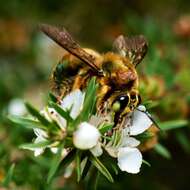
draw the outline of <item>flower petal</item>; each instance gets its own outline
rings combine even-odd
[[[81,123],[76,131],[74,132],[73,137],[73,142],[76,147],[80,149],[89,149],[95,146],[98,142],[99,136],[100,138],[100,133],[97,128],[90,124],[86,122],[82,122],[84,123]]]
[[[111,114],[106,114],[106,116],[96,115],[92,115],[90,118],[89,123],[95,126],[98,126],[104,122],[107,122],[112,123]]]
[[[137,147],[140,143],[141,142],[133,137],[125,136],[124,136],[122,140],[121,147]]]
[[[111,157],[117,158],[118,152],[118,148],[114,147],[105,147],[105,149]]]
[[[136,110],[135,110],[133,114],[132,123],[132,124],[128,130],[126,126],[126,130],[125,128],[126,132],[129,130],[131,136],[132,135],[137,135],[142,133],[146,130],[152,125],[152,121],[150,119],[146,114],[146,113]]]
[[[40,155],[44,152],[44,148],[35,148],[34,151],[34,156],[36,157]]]
[[[65,119],[58,114],[54,108],[49,108],[49,107],[44,109],[40,112],[48,121],[52,122],[50,121],[56,121],[59,126],[62,130],[65,130],[66,126],[67,123]]]
[[[51,147],[50,149],[52,153],[57,154],[58,152],[58,148],[56,147]]]
[[[109,155],[115,158],[117,158],[118,152],[118,147],[113,146],[112,143],[114,142],[111,141],[109,142],[108,143],[105,147],[104,147],[106,151],[107,151]]]
[[[84,96],[85,94],[78,90],[74,99],[74,103],[72,109],[70,113],[70,115],[73,119],[77,119],[75,118],[79,115],[83,105],[84,100]]]
[[[102,155],[103,151],[101,147],[101,143],[97,143],[97,145],[96,145],[92,148],[90,150],[92,154],[96,157],[98,157]]]
[[[72,109],[71,110],[70,115],[73,119],[77,119],[76,118],[79,114],[81,110],[83,104],[84,98],[84,93],[83,93],[78,89],[76,89],[76,90],[67,95],[62,101],[61,105],[63,109],[68,110]]]
[[[146,111],[146,107],[143,105],[139,105],[138,108],[138,110],[145,112]]]
[[[35,141],[36,143],[39,142],[46,140],[47,136],[48,137],[47,133],[43,130],[42,129],[34,128],[33,130],[35,134],[37,137]]]
[[[139,172],[140,170],[140,169],[142,162],[142,155],[140,151],[136,148],[126,147],[122,148],[119,148],[118,155],[118,165],[121,170],[121,171],[125,171],[129,173],[135,174]]]

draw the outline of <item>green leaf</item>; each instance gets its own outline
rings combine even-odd
[[[97,157],[95,157],[92,155],[90,155],[89,158],[92,164],[106,177],[109,181],[113,183],[114,181],[109,171],[108,170]]]
[[[81,151],[79,150],[77,150],[76,155],[76,163],[77,177],[77,182],[79,182],[81,178]]]
[[[145,160],[143,158],[142,163],[143,163],[150,167],[151,167],[151,164]]]
[[[57,101],[57,99],[55,95],[53,95],[50,91],[48,96],[50,101],[54,102],[55,104]]]
[[[158,124],[162,130],[167,131],[168,130],[175,129],[187,126],[188,122],[187,120],[171,120],[173,121],[169,121],[163,122]]]
[[[87,121],[91,115],[92,115],[95,108],[96,102],[96,91],[98,87],[98,85],[96,83],[96,79],[94,76],[90,81],[87,87],[84,100],[83,107],[83,108],[80,114],[77,118],[73,124],[73,126],[77,126],[80,122],[85,121]]]
[[[151,132],[147,131],[143,132],[143,133],[136,136],[136,137],[139,141],[143,142],[153,137],[153,134]]]
[[[162,156],[167,159],[171,159],[171,155],[168,149],[162,145],[158,143],[157,145],[156,143],[156,146],[154,148],[155,151]]]
[[[100,175],[98,171],[97,172],[95,178],[94,190],[97,190],[99,177]]]
[[[47,182],[50,183],[59,166],[62,159],[62,151],[64,147],[64,143],[59,147],[58,151],[55,156],[51,164],[51,167],[49,171],[48,176]]]
[[[33,143],[23,144],[19,146],[19,148],[26,149],[30,149],[41,148],[45,148],[50,145],[52,144],[52,142],[47,140],[44,140],[44,141],[37,143]]]
[[[2,183],[4,187],[8,187],[12,179],[13,174],[15,166],[14,162],[10,167],[5,177],[5,178]]]
[[[87,87],[85,96],[83,110],[85,114],[86,112],[86,118],[84,118],[84,120],[89,118],[89,117],[93,112],[96,105],[96,93],[98,86],[98,84],[96,84],[96,79],[94,76],[90,81]]]
[[[70,151],[61,162],[60,164],[60,168],[66,168],[74,159],[76,155],[76,149],[74,149]]]
[[[16,116],[9,116],[8,119],[12,122],[19,125],[29,128],[34,129],[34,128],[45,129],[45,127],[38,121],[37,121],[30,119],[22,117]]]
[[[38,110],[28,103],[25,103],[27,110],[35,117],[45,126],[48,126],[52,124],[45,118],[45,117],[40,114]]]
[[[114,163],[110,163],[111,167],[117,176],[119,172],[118,169],[118,165],[117,165]]]
[[[96,179],[98,171],[96,167],[92,166],[88,176],[87,181],[86,179],[85,189],[90,190],[94,190],[95,188],[96,183]]]
[[[190,143],[189,139],[186,135],[186,134],[183,133],[185,132],[180,131],[175,134],[178,141],[186,153],[190,153]]]
[[[112,138],[113,138],[113,146],[117,146],[121,141],[121,132],[119,131],[114,131]]]
[[[98,128],[101,134],[105,134],[105,133],[113,128],[114,124],[107,123],[103,123],[103,124],[98,127],[100,128]]]
[[[158,106],[159,104],[159,102],[157,101],[148,100],[143,103],[143,105],[147,108],[145,109],[150,109]]]
[[[91,163],[89,159],[88,158],[85,164],[83,171],[82,169],[81,179],[83,180],[86,176],[91,166]]]
[[[60,107],[57,103],[51,102],[49,102],[50,107],[52,107],[64,118],[68,121],[72,121],[73,120],[70,115],[68,111],[63,110],[61,106]]]

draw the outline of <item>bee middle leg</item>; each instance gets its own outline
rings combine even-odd
[[[88,82],[90,74],[89,76],[89,74],[88,70],[84,68],[85,69],[81,69],[75,79],[72,87],[72,90],[78,89],[82,89],[81,90],[85,88]]]

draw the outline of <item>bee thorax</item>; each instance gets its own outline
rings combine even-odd
[[[114,80],[114,84],[115,83],[120,86],[124,86],[128,84],[128,83],[136,80],[137,78],[137,77],[136,73],[130,70],[126,72],[127,71],[119,70],[115,72]]]

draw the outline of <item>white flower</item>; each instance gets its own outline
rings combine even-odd
[[[46,132],[40,129],[34,129],[34,133],[35,133],[37,137],[34,142],[34,143],[38,143],[46,141],[46,139],[48,136]],[[34,149],[30,149],[34,151],[34,156],[38,156],[42,154],[44,152],[45,148],[32,148]]]
[[[121,144],[122,147],[137,147],[140,143],[141,142],[133,137],[128,136],[124,136],[122,139]]]
[[[146,111],[146,108],[145,107],[141,105],[137,108],[141,107],[140,108],[139,110],[135,110],[133,113],[132,124],[128,129],[126,126],[126,130],[129,130],[130,134],[130,135],[134,136],[132,135],[137,135],[142,133],[148,129],[152,124],[152,121],[150,119],[143,110]],[[143,111],[138,111],[141,110]]]
[[[82,108],[85,94],[83,93],[78,89],[76,90],[75,90],[69,94],[61,101],[61,106],[66,112],[66,110],[70,110],[70,115],[74,120],[79,115]],[[46,107],[40,112],[48,121],[53,122],[51,121],[56,121],[60,128],[63,132],[63,134],[66,130],[67,125],[67,121],[57,113],[55,109],[53,108]],[[53,153],[57,153],[58,149],[57,145],[60,144],[57,142],[55,142],[50,145],[48,145],[42,148],[27,148],[33,151],[35,156],[38,156],[44,152],[45,148],[50,148],[50,149]],[[47,141],[49,137],[48,136],[47,132],[41,129],[34,129],[34,132],[37,137],[36,138],[34,141],[34,145],[36,143],[39,143]],[[65,149],[63,149],[63,153],[65,156]],[[92,145],[94,146],[98,143],[96,143]]]
[[[16,99],[12,99],[9,104],[8,107],[8,112],[11,116],[12,115],[22,116],[26,114],[26,110],[23,100],[18,98],[14,98]]]
[[[135,174],[139,172],[140,170],[140,169],[142,162],[142,155],[140,151],[136,148],[126,147],[121,147],[123,148],[119,148],[118,155],[118,164],[119,168],[123,171],[125,171],[129,173]]]
[[[90,149],[91,153],[96,157],[98,157],[102,155],[103,151],[101,147],[101,143],[99,141],[94,147]]]
[[[76,147],[80,149],[90,149],[97,145],[98,141],[100,137],[100,133],[96,127],[86,122],[84,122],[79,125],[77,130],[74,132],[73,137],[73,142]]]
[[[40,112],[48,121],[53,122],[51,121],[56,121],[60,128],[64,131],[65,131],[66,125],[67,123],[65,119],[58,114],[54,108],[50,108],[48,107],[44,109]]]
[[[34,129],[34,132],[37,137],[34,141],[34,144],[40,143],[46,141],[47,135],[48,134],[44,131],[40,129]],[[28,150],[34,151],[34,155],[37,156],[41,155],[44,151],[45,149],[45,147],[41,148],[24,148],[26,149],[30,149]]]
[[[132,115],[132,121],[130,126],[126,126],[121,132],[121,139],[119,144],[115,146],[113,146],[113,142],[111,140],[105,147],[106,151],[113,157],[116,157],[118,161],[118,165],[121,170],[130,173],[134,174],[139,173],[142,162],[142,155],[140,151],[136,148],[140,143],[140,141],[139,141],[133,137],[131,137],[142,133],[149,128],[152,124],[152,122],[148,116],[144,112],[146,111],[145,107],[141,106],[140,108],[138,107],[139,110],[135,110]]]
[[[63,99],[61,103],[61,107],[65,110],[70,110],[71,108],[70,115],[74,120],[79,115],[83,105],[85,94],[83,93],[78,89],[75,90],[69,94]]]

